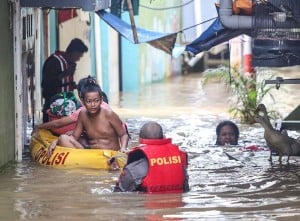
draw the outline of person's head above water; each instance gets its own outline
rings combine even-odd
[[[219,123],[216,129],[217,140],[216,141],[216,145],[220,145],[222,146],[226,144],[235,145],[239,144],[238,143],[239,135],[239,130],[236,124],[231,121],[227,120],[226,120]]]
[[[163,139],[163,130],[161,126],[161,125],[156,122],[152,121],[148,121],[150,122],[145,123],[142,127],[139,134],[139,137],[143,139]]]

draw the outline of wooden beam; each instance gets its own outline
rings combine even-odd
[[[134,15],[133,11],[132,4],[131,0],[127,0],[128,9],[130,17],[131,25],[134,39],[134,43],[136,44],[139,43],[137,33],[135,24]]]

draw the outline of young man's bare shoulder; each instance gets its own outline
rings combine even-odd
[[[86,109],[82,109],[79,114],[78,119],[82,119],[87,117],[87,115],[88,111]]]
[[[102,114],[106,117],[111,117],[114,113],[111,109],[103,108],[101,110]]]
[[[82,109],[79,114],[80,115],[86,114],[87,113],[87,109],[86,108],[82,108]]]
[[[111,109],[102,109],[105,117],[109,120],[114,120],[119,118],[120,117],[116,114],[118,113],[116,113]]]

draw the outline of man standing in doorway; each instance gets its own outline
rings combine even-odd
[[[49,121],[47,111],[50,107],[50,101],[51,97],[58,93],[63,92],[67,92],[72,91],[76,88],[76,84],[74,81],[74,75],[76,68],[76,62],[80,60],[84,53],[88,51],[87,47],[79,38],[74,38],[69,44],[65,52],[61,51],[57,51],[48,57],[45,62],[43,66],[42,75],[42,96],[45,100],[44,99],[43,112],[43,121],[44,123]]]

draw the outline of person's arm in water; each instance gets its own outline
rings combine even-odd
[[[143,178],[147,175],[148,169],[148,163],[146,158],[142,158],[129,164],[124,168],[115,187],[113,191],[116,192],[128,192],[137,191],[139,190],[142,183]]]

